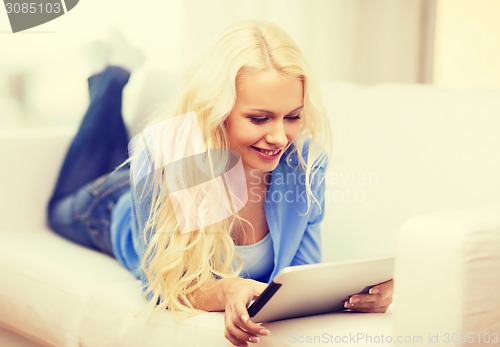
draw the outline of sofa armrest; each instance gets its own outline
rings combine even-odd
[[[0,132],[0,151],[2,162],[2,168],[0,172],[0,197],[1,201],[0,214],[0,230],[32,230],[46,228],[46,206],[54,185],[69,143],[75,131],[74,127],[53,127],[51,128],[29,129],[12,129]]]
[[[394,336],[403,338],[422,337],[422,346],[433,345],[460,346],[470,345],[500,345],[500,275],[500,205],[464,210],[431,214],[413,218],[402,225],[396,253],[395,289]],[[395,343],[395,346],[408,345]]]

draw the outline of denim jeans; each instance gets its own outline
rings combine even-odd
[[[121,112],[123,90],[131,74],[127,70],[114,66],[108,66],[101,72],[88,78],[90,103],[78,130],[67,152],[52,196],[48,205],[48,223],[53,230],[60,235],[81,245],[113,256],[110,234],[111,216],[113,208],[119,198],[130,189],[128,166],[115,170],[128,156],[128,135]]]

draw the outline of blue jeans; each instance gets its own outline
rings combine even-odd
[[[115,170],[128,156],[128,133],[121,112],[123,90],[131,74],[127,70],[114,66],[109,66],[101,72],[88,78],[90,104],[66,155],[53,193],[48,205],[48,224],[58,234],[81,245],[113,256],[110,234],[111,217],[112,209],[119,198],[130,189],[128,166]]]

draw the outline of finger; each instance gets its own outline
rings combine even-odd
[[[238,323],[238,319],[230,316],[226,320],[226,336],[231,342],[235,341],[238,343],[235,345],[245,345],[249,341],[251,337],[254,337],[254,335],[248,333],[241,328]]]
[[[350,297],[348,301],[355,304],[371,302],[375,302],[383,300],[383,298],[381,294],[358,294]]]
[[[381,307],[377,308],[355,308],[349,309],[353,312],[360,313],[384,313],[387,311],[388,307]]]
[[[351,309],[353,308],[356,309],[376,309],[387,306],[384,302],[379,301],[377,302],[371,302],[355,304]]]
[[[371,302],[365,303],[351,303],[348,301],[347,300],[344,304],[344,307],[353,311],[357,311],[361,309],[366,310],[364,309],[369,310],[380,307],[381,306],[376,303]]]
[[[226,322],[226,328],[230,335],[243,342],[249,342],[256,343],[260,340],[259,336],[265,336],[269,334],[269,331],[265,328],[261,326],[250,320],[247,313],[240,315],[236,315],[230,316],[229,322]]]
[[[248,347],[248,344],[246,343],[241,342],[238,340],[233,338],[229,335],[225,335],[226,339],[233,345],[239,347]]]
[[[266,283],[255,281],[253,281],[255,285],[254,288],[254,295],[255,293],[258,297],[269,285]]]
[[[357,303],[349,303],[349,301],[345,301],[344,307],[352,311],[357,312],[369,312],[376,313],[374,312],[381,313],[386,312],[388,308],[392,301],[390,300],[384,300],[382,301],[373,302]]]
[[[389,293],[387,292],[391,293],[393,289],[393,281],[391,278],[391,280],[378,284],[370,288],[369,293],[370,294]]]
[[[225,318],[225,330],[224,334],[227,340],[229,340],[233,345],[238,346],[248,346],[248,345],[245,340],[240,339],[236,336],[233,333],[235,327],[232,325],[232,321],[228,315],[226,315]]]
[[[224,337],[235,346],[248,346],[248,344],[244,341],[242,341],[235,336],[231,334],[231,333],[226,326],[226,330],[224,333]]]
[[[240,316],[241,324],[241,328],[242,328],[249,333],[252,334],[257,337],[260,336],[265,336],[269,335],[269,330],[253,321],[248,317],[248,313],[244,313]]]
[[[235,316],[233,320],[234,324],[250,334],[256,336],[265,336],[269,334],[269,331],[265,328],[251,320],[248,314],[247,309],[245,305],[237,304],[234,311],[238,312],[236,318]]]
[[[359,301],[351,300],[356,302],[347,301],[345,302],[344,307],[352,310],[361,309],[368,309],[368,310],[381,308],[382,307],[388,307],[392,302],[392,297],[389,298],[371,301]]]

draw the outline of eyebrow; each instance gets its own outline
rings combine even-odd
[[[271,115],[275,115],[275,113],[269,110],[261,109],[250,109],[250,111],[255,111],[265,113]],[[290,114],[300,110],[305,106],[303,105],[300,106],[289,112],[286,114]]]

